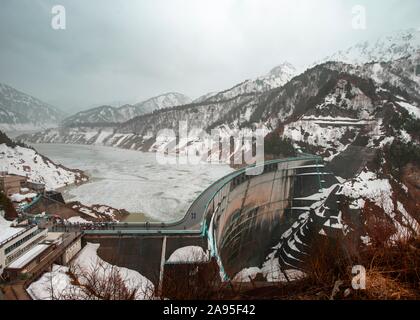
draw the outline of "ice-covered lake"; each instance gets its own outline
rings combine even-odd
[[[97,204],[103,204],[135,213],[142,213],[156,220],[167,221],[181,218],[193,200],[210,184],[233,170],[227,165],[218,165],[206,163],[195,165],[184,164],[170,165],[163,165],[158,163],[155,154],[100,146],[53,144],[33,144],[35,149],[55,162],[71,168],[80,169],[86,172],[90,177],[90,182],[76,187],[70,187],[65,190],[63,195],[66,200],[76,200],[88,205]]]

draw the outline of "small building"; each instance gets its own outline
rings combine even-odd
[[[20,193],[22,187],[24,187],[27,182],[27,178],[24,176],[15,175],[11,174],[2,174],[4,175],[0,175],[0,190],[4,192],[7,196],[10,196],[17,193]]]
[[[10,279],[14,279],[18,278],[20,274],[26,273],[30,270],[37,266],[41,261],[41,259],[54,249],[50,244],[38,243],[19,257],[6,267],[5,271],[4,271],[6,278]]]
[[[47,236],[48,230],[46,229],[40,229],[35,225],[31,225],[20,227],[14,227],[1,225],[0,232],[1,230],[0,239],[0,275],[2,274],[5,268],[6,268],[15,261],[39,243],[39,241]]]
[[[23,228],[11,239],[7,239],[0,244],[0,276],[8,280],[15,280],[24,275],[27,281],[31,281],[47,270],[54,263],[68,265],[69,261],[81,250],[82,245],[81,241],[82,233],[72,233],[50,232],[46,229],[40,229],[36,226],[28,227],[31,233],[27,234],[29,232]],[[32,236],[32,230],[38,230],[39,236]]]

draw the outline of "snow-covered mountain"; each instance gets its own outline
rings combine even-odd
[[[224,100],[231,99],[240,95],[252,94],[265,92],[283,85],[293,78],[298,73],[296,68],[292,64],[285,62],[275,67],[267,74],[251,80],[247,80],[229,89],[213,94],[207,94],[195,100],[194,102],[205,102],[212,101],[212,102]]]
[[[205,94],[200,96],[192,101],[194,102],[192,103],[199,103],[203,102],[209,98],[217,94],[217,92],[209,92]]]
[[[99,124],[97,125],[108,123],[121,123],[129,120],[135,117],[152,112],[157,110],[190,103],[191,99],[184,95],[179,93],[166,93],[135,104],[134,105],[128,104],[118,107],[107,105],[97,107],[76,113],[76,114],[63,120],[62,125],[65,126],[72,126],[82,124]]]
[[[190,103],[193,101],[189,97],[183,94],[175,92],[169,92],[149,99],[138,103],[133,106],[137,109],[141,110],[143,114],[149,113],[160,109],[168,108],[176,106],[185,105]]]
[[[369,62],[386,62],[395,60],[419,53],[420,49],[420,30],[416,29],[409,29],[396,32],[379,38],[373,41],[367,41],[361,42],[345,50],[339,51],[324,59],[323,61],[339,61],[354,64],[361,64]]]
[[[417,102],[420,97],[417,90],[419,83],[408,71],[412,66],[407,58],[399,61],[399,67],[395,68],[395,62],[384,63],[380,65],[382,71],[374,80],[370,77],[377,66],[370,64],[362,66],[354,66],[341,63],[328,63],[317,66],[294,78],[283,86],[264,92],[240,95],[230,99],[223,100],[209,99],[203,102],[155,111],[154,113],[137,117],[115,126],[79,127],[56,130],[52,129],[38,134],[22,137],[31,142],[43,143],[47,142],[101,144],[131,149],[148,150],[153,147],[157,133],[164,128],[178,130],[180,121],[187,121],[189,128],[196,128],[208,131],[214,128],[264,127],[269,131],[276,130],[285,125],[285,135],[298,141],[325,130],[325,136],[313,138],[318,142],[318,153],[324,148],[324,157],[332,157],[346,148],[344,140],[349,141],[355,138],[362,127],[378,119],[376,112],[385,106],[387,100],[400,101],[406,100],[414,112],[417,110]],[[396,93],[403,88],[409,97],[404,98]],[[392,96],[386,92],[393,90]],[[389,81],[392,73],[393,81]],[[325,139],[325,145],[320,144]]]
[[[313,152],[320,154],[330,161],[346,150],[366,127],[377,127],[381,117],[379,110],[384,110],[390,103],[394,103],[396,109],[406,108],[412,116],[417,114],[420,97],[420,74],[416,72],[418,65],[417,54],[413,51],[412,55],[386,62],[373,62],[355,65],[341,62],[328,62],[314,67],[297,76],[293,77],[295,70],[290,64],[286,63],[275,68],[266,76],[244,82],[230,89],[223,91],[194,103],[156,110],[152,113],[135,117],[125,122],[111,126],[81,126],[57,130],[53,129],[21,138],[33,142],[48,142],[100,144],[138,150],[157,150],[156,134],[163,129],[173,129],[177,132],[180,121],[187,121],[190,129],[195,128],[207,131],[214,128],[222,128],[226,132],[235,128],[265,128],[267,132],[279,130],[284,132],[284,136],[295,141],[297,147],[301,144],[310,145]],[[396,43],[415,43],[417,38],[409,32],[399,34],[403,39]],[[192,147],[202,142],[198,140],[190,141]],[[410,48],[415,44],[405,46]]]
[[[275,88],[281,87],[295,75],[296,70],[290,63],[284,63],[272,69],[267,75],[252,80],[248,80],[230,89],[199,99],[192,103],[186,104],[191,99],[179,94],[168,94],[152,98],[135,105],[128,105],[118,108],[107,106],[84,111],[66,119],[63,128],[48,130],[42,133],[21,137],[33,141],[51,143],[57,142],[64,143],[100,144],[140,150],[145,150],[146,141],[153,139],[159,130],[170,128],[178,129],[179,121],[188,121],[189,127],[208,129],[226,123],[238,126],[250,121],[256,102],[256,97]],[[145,110],[155,111],[144,114]],[[129,120],[124,122],[123,118]]]
[[[8,131],[9,130],[21,130],[42,129],[57,126],[60,121],[64,117],[64,113],[56,108],[36,98],[15,89],[5,84],[0,84],[0,129]]]
[[[63,120],[63,126],[71,125],[75,125],[85,123],[112,123],[123,122],[128,120],[123,112],[121,112],[119,108],[114,107],[110,106],[100,106],[84,111],[78,112],[78,113]]]

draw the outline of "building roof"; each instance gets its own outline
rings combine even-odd
[[[38,244],[36,245],[21,256],[10,264],[7,268],[8,269],[22,269],[36,258],[49,247],[51,246],[47,244]]]
[[[18,233],[25,230],[27,228],[20,227],[14,228],[16,227],[11,227],[11,222],[6,220],[1,216],[0,217],[0,244],[8,239],[12,237]]]

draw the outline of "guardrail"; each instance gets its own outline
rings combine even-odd
[[[82,233],[89,235],[119,235],[117,234],[126,235],[140,235],[138,234],[145,235],[177,235],[175,234],[184,235],[201,235],[201,232],[194,230],[159,230],[161,229],[149,230],[136,229],[128,230],[110,230],[105,229],[101,230],[83,230]]]

